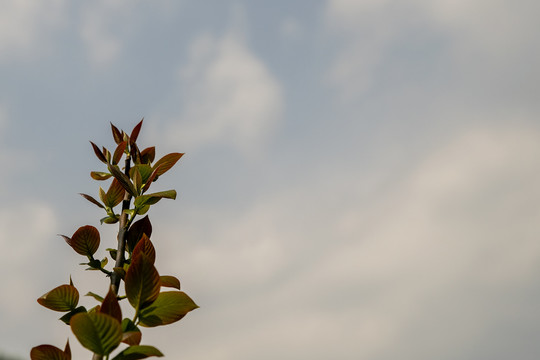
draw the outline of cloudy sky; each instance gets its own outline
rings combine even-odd
[[[0,273],[0,352],[27,359],[31,347],[47,342],[61,347],[70,336],[75,359],[90,358],[56,314],[37,305],[36,298],[72,277],[81,292],[106,293],[107,281],[77,265],[81,260],[56,234],[70,234],[86,223],[100,228],[103,248],[115,245],[115,226],[99,226],[100,211],[76,193],[97,194],[98,184],[89,177],[90,170],[103,170],[87,140],[112,148],[109,121],[128,131],[144,116],[140,146],[157,145],[158,156],[175,151],[187,153],[177,166],[157,183],[163,189],[175,188],[179,194],[177,201],[161,201],[151,212],[160,273],[179,275],[184,289],[201,307],[177,324],[145,331],[142,342],[158,347],[170,359],[211,360],[329,359],[358,360],[537,359],[540,355],[540,64],[540,4],[531,0],[481,0],[137,1],[0,0],[0,157],[3,171],[0,180]],[[82,298],[83,305],[94,306],[93,299]]]

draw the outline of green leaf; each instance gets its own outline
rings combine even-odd
[[[102,150],[105,157],[107,161],[107,163],[111,163],[112,157],[112,156],[109,150],[104,147],[103,146]]]
[[[91,196],[86,194],[81,193],[79,194],[87,200],[99,207],[103,209],[105,209],[105,208],[101,203]]]
[[[133,174],[132,176],[133,184],[137,191],[139,194],[142,187],[143,182],[142,180],[142,176],[139,169],[139,166],[135,166],[132,170],[131,173]]]
[[[121,324],[113,317],[104,313],[95,312],[91,313],[81,313],[73,316],[70,323],[72,331],[79,341],[82,346],[97,354],[105,356],[111,353],[120,343],[122,339],[122,331]]]
[[[100,187],[99,190],[99,195],[101,202],[107,206],[108,201],[106,193],[103,189],[103,188]]]
[[[37,299],[38,303],[43,306],[52,310],[64,312],[74,310],[78,304],[79,298],[79,293],[77,289],[71,285],[62,285],[55,288],[43,295]]]
[[[140,325],[146,327],[152,327],[174,323],[184,317],[189,312],[197,308],[199,308],[188,295],[181,291],[173,291],[169,292],[161,292],[156,300],[149,306],[142,310],[139,315]]]
[[[113,165],[116,165],[121,159],[122,155],[123,155],[127,145],[127,142],[125,141],[121,141],[118,145],[113,155],[112,160]]]
[[[157,174],[160,168],[159,165],[157,168],[153,170],[148,179],[144,182],[145,184],[141,192],[141,194],[146,192],[157,177]]]
[[[112,359],[115,360],[136,360],[143,359],[154,356],[162,357],[163,355],[158,349],[152,346],[144,345],[134,345],[136,346],[131,346],[127,348]]]
[[[133,223],[129,229],[127,235],[127,242],[128,248],[131,253],[140,239],[142,238],[143,234],[146,234],[149,238],[152,233],[152,225],[147,215],[139,220]]]
[[[148,205],[152,205],[164,198],[172,199],[176,199],[177,194],[175,190],[169,190],[165,191],[149,194],[138,196],[135,198],[134,203],[135,207],[139,208]]]
[[[140,240],[137,244],[133,251],[132,256],[133,258],[137,257],[140,253],[142,253],[147,256],[148,260],[153,264],[155,263],[156,254],[155,249],[152,243],[145,233]]]
[[[114,224],[118,222],[119,221],[119,217],[116,215],[112,215],[114,216],[107,216],[103,218],[100,219],[100,223],[103,224],[103,223],[108,224]]]
[[[155,158],[155,147],[148,147],[141,151],[141,163],[144,164],[149,164],[153,162]]]
[[[179,290],[181,289],[179,279],[173,276],[160,276],[160,283],[161,287],[170,287],[175,288]]]
[[[151,166],[146,164],[139,164],[141,165],[136,165],[130,169],[130,178],[134,180],[135,172],[138,170],[141,176],[141,183],[146,183],[153,171]]]
[[[92,292],[88,292],[85,296],[88,296],[92,297],[101,303],[102,301],[103,303],[104,298]]]
[[[111,208],[115,207],[123,201],[125,193],[125,191],[123,187],[117,179],[115,178],[112,182],[106,194],[106,202],[104,202],[105,205]]]
[[[90,225],[86,225],[81,227],[75,232],[71,238],[61,235],[65,240],[78,254],[86,256],[92,256],[97,250],[99,246],[100,242],[100,235],[98,230],[94,227]]]
[[[149,210],[150,209],[150,205],[146,205],[136,209],[137,210],[136,213],[141,216],[146,214]]]
[[[86,308],[83,306],[81,306],[67,313],[60,318],[59,319],[67,325],[71,324],[70,323],[71,318],[78,313],[87,312]]]
[[[136,197],[138,195],[134,185],[133,184],[130,180],[129,177],[122,172],[117,165],[109,165],[108,168],[111,173],[120,183],[125,190],[131,195]]]
[[[123,333],[122,342],[131,345],[139,345],[142,337],[142,334],[139,328],[129,319],[125,318],[122,322],[122,329]]]
[[[139,253],[138,256],[134,257],[127,271],[125,279],[125,287],[126,295],[130,303],[136,310],[141,309],[155,301],[159,294],[160,286],[160,278],[158,272],[148,257],[143,253]]]
[[[157,176],[161,176],[162,175],[174,166],[179,159],[185,154],[183,153],[171,153],[164,156],[153,165],[153,169],[160,168],[157,174]]]
[[[95,153],[99,160],[106,164],[107,164],[107,160],[105,156],[102,151],[101,151],[97,145],[90,141],[91,144]]]
[[[31,349],[30,356],[30,360],[71,360],[70,352],[69,354],[54,346],[50,345],[41,345]]]
[[[96,180],[101,181],[109,179],[112,175],[110,173],[93,171],[90,174],[92,178]]]

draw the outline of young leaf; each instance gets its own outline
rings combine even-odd
[[[143,234],[146,234],[147,237],[150,237],[152,233],[152,225],[147,215],[139,220],[133,223],[129,229],[127,235],[127,239],[128,251],[132,252],[139,240],[142,238]]]
[[[159,177],[173,167],[176,163],[184,154],[185,153],[171,153],[164,156],[154,164],[153,168],[155,169],[159,167],[161,168],[159,170],[157,174]]]
[[[67,353],[56,347],[51,345],[41,345],[31,349],[30,356],[30,360],[71,360],[71,353]]]
[[[85,296],[88,296],[92,297],[101,303],[102,301],[103,303],[104,298],[92,292],[88,292]]]
[[[78,254],[86,256],[92,256],[97,250],[99,246],[100,242],[100,235],[98,231],[95,227],[88,225],[80,227],[73,235],[71,239],[63,235],[61,235],[65,240]]]
[[[116,294],[111,287],[108,292],[101,305],[100,312],[111,316],[117,320],[120,324],[122,321],[122,315],[120,306]]]
[[[112,159],[112,156],[109,150],[104,147],[102,147],[102,150],[103,154],[105,157],[107,161],[107,163],[111,163]]]
[[[159,166],[153,170],[149,177],[146,181],[144,181],[145,184],[141,192],[141,194],[144,194],[149,188],[156,178],[157,180],[157,174],[160,168],[160,166]]]
[[[144,117],[133,129],[130,136],[130,144],[132,144],[136,143],[141,127],[143,123]]]
[[[123,140],[123,136],[121,131],[115,126],[114,126],[111,121],[111,128],[114,140],[117,144],[120,144]]]
[[[138,164],[140,165],[136,165],[130,169],[130,178],[134,180],[135,172],[138,170],[141,176],[141,183],[146,183],[151,175],[153,171],[151,166],[146,164]]]
[[[43,306],[52,310],[64,312],[74,310],[78,304],[79,298],[79,293],[77,289],[71,285],[62,285],[55,288],[43,295],[37,299],[38,303]]]
[[[102,151],[101,151],[97,145],[90,141],[91,144],[95,153],[99,160],[106,164],[107,164],[107,160],[105,156]]]
[[[96,180],[101,181],[109,179],[112,175],[110,173],[93,171],[90,174],[92,178]]]
[[[134,203],[135,207],[140,208],[146,205],[152,205],[158,202],[163,198],[176,199],[177,194],[175,190],[169,190],[165,191],[154,193],[138,196],[135,198]]]
[[[136,360],[143,359],[154,356],[158,357],[162,357],[163,355],[158,349],[152,346],[144,345],[135,345],[127,348],[112,359],[115,360]]]
[[[121,141],[123,142],[120,142],[115,150],[115,151],[112,158],[112,164],[115,165],[120,161],[123,155],[127,145],[127,142],[125,141]]]
[[[133,183],[133,185],[139,194],[142,187],[143,182],[140,170],[138,165],[132,169],[133,177],[132,175]]]
[[[105,208],[101,203],[91,196],[86,194],[81,193],[79,194],[87,200],[99,207],[104,209]]]
[[[122,339],[122,333],[121,324],[113,317],[109,315],[97,312],[90,313],[81,313],[73,316],[70,323],[72,331],[83,347],[84,347],[99,355],[105,356],[111,353],[120,343]]]
[[[120,183],[116,178],[114,178],[106,194],[107,201],[105,205],[111,208],[115,207],[123,201],[125,193],[125,191],[123,187]]]
[[[160,283],[161,287],[170,287],[175,288],[179,290],[181,289],[179,279],[173,276],[160,276]]]
[[[133,258],[125,277],[125,290],[129,303],[137,310],[149,305],[155,301],[159,294],[160,286],[160,278],[156,269],[152,263],[144,253],[140,253],[137,257]]]
[[[155,147],[148,147],[141,151],[141,163],[144,164],[149,164],[153,162],[155,158]]]
[[[181,291],[172,291],[170,292],[164,292],[160,293],[157,299],[149,306],[142,310],[139,315],[140,325],[146,327],[152,327],[174,323],[184,317],[189,312],[197,308],[199,308],[188,295]]]
[[[153,264],[155,263],[156,254],[155,249],[152,243],[146,234],[143,234],[142,237],[137,244],[134,249],[132,255],[133,258],[137,257],[140,253],[143,253],[147,257],[149,261]]]
[[[127,175],[126,175],[121,171],[117,165],[109,165],[108,168],[111,173],[120,183],[125,190],[131,195],[136,197],[138,195],[136,190],[134,186]]]

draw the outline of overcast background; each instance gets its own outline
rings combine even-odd
[[[62,348],[69,335],[75,359],[91,358],[55,313],[37,305],[37,297],[72,278],[82,292],[106,293],[107,283],[99,274],[86,272],[77,264],[82,261],[56,234],[71,235],[78,227],[89,223],[101,229],[103,249],[115,245],[115,226],[99,225],[100,210],[76,194],[82,192],[97,196],[99,184],[89,177],[89,171],[104,169],[93,154],[88,140],[112,148],[109,121],[128,132],[144,116],[140,147],[156,145],[158,156],[175,151],[187,153],[177,166],[156,184],[162,190],[173,188],[180,194],[176,201],[161,201],[151,211],[159,272],[179,276],[184,290],[201,306],[177,324],[145,330],[142,343],[156,346],[170,359],[210,360],[329,359],[357,360],[536,359],[540,356],[540,53],[540,2],[530,0],[490,0],[134,1],[0,0],[0,231],[0,351],[24,359],[32,347],[46,342]],[[82,305],[94,306],[96,301],[82,296]]]

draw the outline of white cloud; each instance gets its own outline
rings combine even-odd
[[[10,59],[27,58],[31,57],[36,58],[39,53],[47,50],[46,44],[48,44],[47,37],[50,31],[60,27],[65,18],[65,0],[49,0],[36,2],[29,0],[3,0],[1,3],[2,10],[0,13],[0,61],[4,61]]]
[[[160,257],[163,264],[174,264],[172,271],[186,278],[187,289],[202,306],[179,328],[188,345],[180,351],[174,346],[167,347],[163,332],[151,336],[171,355],[176,351],[195,359],[270,359],[278,357],[327,359],[339,353],[339,358],[394,359],[399,355],[406,358],[432,359],[443,353],[450,359],[466,346],[493,347],[483,336],[516,316],[528,316],[519,306],[522,289],[536,282],[540,250],[537,225],[540,214],[540,167],[536,166],[540,157],[540,131],[536,127],[522,124],[521,128],[498,126],[470,128],[428,152],[404,173],[394,173],[394,185],[379,190],[376,184],[366,198],[364,175],[355,169],[336,183],[328,184],[328,177],[279,194],[271,194],[243,214],[214,214],[210,211],[194,211],[187,229],[166,230],[167,238],[183,238],[181,243],[162,243]],[[519,336],[519,329],[505,329],[508,337]],[[336,199],[348,198],[347,205]]]
[[[244,150],[252,150],[271,133],[279,119],[283,103],[280,85],[260,59],[249,50],[241,34],[237,31],[231,31],[219,38],[208,35],[202,35],[195,39],[190,47],[188,64],[182,68],[179,81],[182,91],[182,112],[177,118],[173,119],[168,131],[169,139],[176,143],[180,142],[188,148],[198,147],[211,143],[222,143],[229,144]]]

